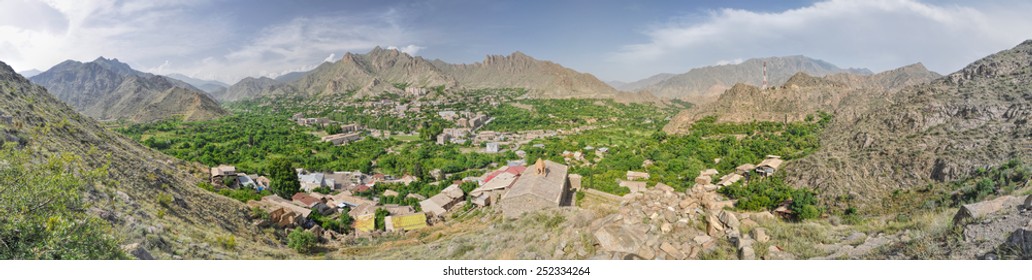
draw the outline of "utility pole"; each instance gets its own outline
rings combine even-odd
[[[763,63],[763,82],[762,89],[765,90],[766,90],[768,86],[767,69],[767,65],[765,60]]]

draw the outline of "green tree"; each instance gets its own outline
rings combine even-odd
[[[127,258],[112,235],[110,225],[87,213],[90,207],[82,197],[87,188],[107,180],[108,165],[90,169],[80,157],[66,153],[38,158],[31,151],[32,147],[15,148],[15,143],[9,142],[0,151],[0,210],[0,259],[123,259]]]
[[[318,238],[312,233],[299,228],[293,230],[288,236],[288,247],[293,249],[300,253],[304,254],[311,253],[315,248],[318,242]]]
[[[386,230],[385,223],[385,217],[389,215],[388,211],[382,208],[377,208],[375,212],[375,221],[374,219],[375,224],[374,225],[376,230],[382,230],[380,231]]]
[[[349,214],[350,210],[349,208],[345,208],[345,210],[340,214],[339,221],[339,227],[338,232],[346,234],[351,233],[353,229],[352,225],[354,221]]]
[[[291,199],[293,195],[299,191],[300,187],[300,183],[295,170],[292,166],[290,161],[285,158],[278,158],[271,161],[269,170],[271,182],[269,188],[275,194],[286,199]]]

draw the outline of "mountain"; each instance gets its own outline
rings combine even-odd
[[[763,76],[763,63],[767,64],[768,85],[776,85],[785,83],[794,73],[803,72],[813,76],[821,76],[838,73],[871,74],[870,70],[862,69],[842,69],[828,62],[803,56],[789,56],[749,59],[739,64],[711,66],[693,69],[685,73],[666,77],[662,74],[640,81],[632,83],[645,85],[638,90],[649,92],[658,97],[684,99],[701,103],[712,101],[722,92],[737,83],[742,83],[755,86],[762,86]]]
[[[227,113],[213,100],[200,90],[182,81],[166,77],[140,72],[117,60],[100,57],[94,61],[85,63],[69,60],[55,66],[45,72],[31,78],[32,82],[43,86],[56,97],[64,101],[81,113],[100,120],[127,119],[136,122],[145,122],[176,117],[191,121],[212,119]]]
[[[959,71],[926,83],[906,87],[877,104],[869,106],[870,110],[851,120],[837,118],[823,132],[820,149],[813,154],[787,166],[790,183],[817,188],[824,197],[848,196],[867,201],[885,198],[894,190],[912,188],[936,181],[952,181],[972,175],[980,168],[991,169],[1015,158],[1027,161],[1032,155],[1032,128],[1028,122],[1032,115],[1032,39],[1009,50],[1002,51],[974,62]]]
[[[161,154],[103,127],[100,123],[76,112],[72,107],[49,94],[45,89],[14,73],[10,67],[0,61],[0,104],[0,115],[10,115],[11,122],[0,122],[0,131],[8,136],[5,141],[15,140],[19,145],[13,148],[31,154],[32,160],[27,160],[25,168],[49,176],[101,176],[95,182],[78,184],[82,189],[71,193],[34,191],[45,185],[21,185],[17,182],[0,182],[5,196],[15,190],[9,188],[13,183],[18,192],[35,192],[30,196],[18,198],[46,203],[61,203],[70,199],[84,202],[84,208],[45,210],[77,214],[85,219],[74,219],[80,225],[93,221],[108,225],[111,231],[102,231],[104,237],[113,239],[133,256],[144,258],[151,256],[162,259],[184,258],[192,259],[243,258],[282,258],[292,253],[266,244],[278,244],[275,238],[268,237],[252,224],[249,209],[238,201],[209,192],[197,187],[202,180],[192,174],[203,174],[206,168]],[[79,251],[89,253],[103,245],[93,241],[94,236],[69,236],[68,229],[48,231],[55,239],[39,240],[10,238],[8,219],[0,235],[8,244],[40,246],[29,250],[43,255],[65,246],[80,246]],[[79,159],[83,163],[48,167],[42,161],[49,159]],[[40,217],[42,223],[61,223],[59,216]],[[231,248],[218,241],[234,236],[235,247]],[[3,210],[17,202],[0,199]],[[101,171],[79,175],[78,168]],[[70,182],[55,181],[47,184],[66,184]],[[4,166],[4,174],[13,169]],[[18,213],[7,212],[7,218]]]
[[[30,78],[43,72],[37,69],[31,69],[25,71],[19,72],[17,73],[27,78]]]
[[[315,96],[327,94],[355,93],[360,96],[376,95],[384,92],[401,93],[410,88],[427,89],[442,86],[448,89],[465,88],[526,88],[530,97],[551,98],[611,98],[628,102],[658,102],[649,94],[620,92],[589,74],[580,73],[552,62],[538,60],[518,52],[508,56],[490,55],[483,62],[471,64],[450,64],[440,60],[428,61],[419,56],[413,57],[401,51],[377,47],[365,54],[346,53],[338,62],[324,63],[296,80],[263,92],[262,95],[295,94]]]
[[[224,90],[229,87],[229,85],[220,81],[199,79],[176,73],[172,73],[167,75],[167,77],[179,80],[187,83],[205,92],[209,93],[213,93],[219,91]]]
[[[276,80],[265,77],[256,78],[250,77],[245,78],[223,91],[212,93],[219,102],[230,102],[248,99],[259,95],[263,92],[270,92],[276,89],[276,87],[282,84],[282,83]]]
[[[740,83],[725,91],[715,101],[697,106],[679,113],[663,129],[668,133],[686,133],[693,122],[707,116],[716,116],[718,122],[780,121],[803,121],[807,115],[813,115],[820,111],[832,114],[841,119],[850,120],[855,118],[862,112],[906,86],[928,82],[942,76],[925,68],[920,64],[914,64],[872,75],[862,75],[847,73],[832,74],[825,77],[814,77],[802,72],[797,73],[788,79],[783,85],[766,89]]]
[[[301,71],[297,72],[292,72],[281,75],[275,78],[275,80],[281,83],[288,83],[293,82],[298,80],[305,75],[309,73],[308,71]]]
[[[662,73],[634,82],[622,83],[618,85],[614,85],[614,87],[620,90],[627,91],[634,91],[660,83],[669,79],[672,77],[676,76],[676,74],[666,73]]]

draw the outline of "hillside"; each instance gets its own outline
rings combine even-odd
[[[863,69],[843,69],[824,61],[802,56],[789,56],[785,57],[756,58],[747,60],[739,64],[710,66],[693,69],[687,72],[662,79],[664,76],[655,76],[635,83],[649,84],[648,80],[663,80],[638,89],[649,92],[658,97],[683,99],[700,103],[704,103],[714,100],[723,91],[738,83],[742,83],[754,86],[762,86],[764,61],[767,65],[768,85],[777,85],[785,83],[792,75],[801,72],[814,76],[824,76],[829,74],[840,73],[871,74],[869,70]]]
[[[277,86],[281,85],[281,82],[265,77],[255,78],[251,77],[247,77],[227,88],[225,90],[212,93],[216,100],[223,102],[229,102],[242,100],[257,96],[264,92],[274,90]]]
[[[668,133],[685,133],[694,121],[707,116],[716,116],[718,122],[783,121],[801,121],[808,115],[814,115],[820,112],[830,113],[841,119],[848,120],[854,119],[861,113],[882,102],[889,96],[903,87],[930,81],[941,76],[926,69],[921,64],[914,64],[872,75],[862,75],[843,73],[830,75],[823,78],[811,76],[802,72],[795,74],[782,85],[764,90],[754,86],[743,84],[737,84],[720,95],[716,101],[686,110],[676,115],[664,129]]]
[[[134,256],[144,258],[148,256],[165,259],[179,258],[196,259],[229,258],[281,258],[289,254],[277,248],[279,242],[252,226],[246,206],[234,200],[216,195],[197,187],[201,180],[186,171],[197,167],[145,148],[131,140],[103,128],[98,122],[77,113],[69,106],[50,95],[45,89],[14,73],[10,67],[0,61],[0,114],[11,115],[11,123],[0,123],[8,139],[23,144],[16,149],[22,150],[38,160],[28,161],[27,170],[39,170],[44,166],[36,166],[40,159],[60,155],[62,160],[79,159],[83,165],[69,165],[65,171],[51,174],[55,176],[77,176],[76,168],[99,169],[100,173],[88,173],[100,176],[94,183],[81,184],[82,190],[69,195],[81,196],[88,209],[57,209],[58,212],[77,212],[109,226],[113,231],[103,231],[106,238],[113,238]],[[41,192],[29,197],[43,201],[56,202],[66,198],[62,193]],[[19,185],[23,191],[32,191],[50,186]],[[236,245],[231,247],[217,241],[225,239],[234,236]],[[72,239],[88,237],[82,236],[73,238],[56,234],[55,238]],[[32,240],[22,240],[21,245],[31,244]],[[23,256],[27,258],[37,258],[41,256]],[[49,246],[64,246],[57,243]],[[4,234],[8,233],[5,223]],[[5,201],[4,206],[12,206]]]
[[[660,83],[669,79],[677,75],[678,74],[666,73],[660,73],[641,80],[636,81],[617,84],[612,84],[616,89],[626,91],[634,91]]]
[[[443,85],[447,87],[456,87],[455,81],[429,62],[420,57],[413,57],[397,50],[390,50],[377,47],[366,54],[357,54],[347,53],[338,61],[334,63],[324,63],[290,85],[300,92],[309,95],[317,95],[349,92],[353,91],[363,95],[378,94],[385,91],[390,92],[399,92],[406,86],[430,88]]]
[[[992,168],[1014,158],[1028,159],[1032,152],[1032,130],[1027,123],[1032,114],[1032,63],[1032,39],[1010,49],[985,57],[956,72],[930,82],[904,88],[881,106],[873,106],[854,120],[836,119],[823,134],[821,150],[788,166],[792,181],[798,185],[815,187],[826,197],[848,194],[860,194],[857,199],[870,201],[883,198],[893,190],[913,188],[934,181],[951,181],[971,175],[979,168]]]
[[[137,71],[116,59],[108,59],[101,57],[94,61],[85,63],[74,61],[66,61],[32,78],[32,82],[43,86],[57,98],[67,103],[81,113],[99,120],[125,119],[136,122],[147,122],[155,120],[171,118],[181,118],[187,120],[204,120],[227,114],[217,103],[200,90],[184,82],[166,77]]]

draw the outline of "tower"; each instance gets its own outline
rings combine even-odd
[[[765,60],[763,63],[763,80],[762,89],[766,90],[768,86],[767,71],[767,65]]]

